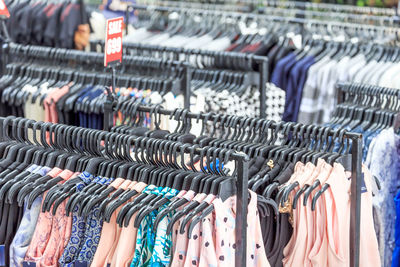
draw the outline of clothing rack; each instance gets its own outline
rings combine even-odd
[[[284,22],[303,25],[306,24],[311,24],[323,26],[328,27],[336,26],[337,27],[355,29],[374,30],[380,32],[393,32],[397,33],[400,32],[400,28],[395,27],[383,26],[368,25],[355,23],[348,23],[332,21],[325,21],[314,19],[310,19],[298,17],[285,17],[277,16],[266,14],[244,13],[235,12],[231,12],[216,10],[208,10],[180,8],[175,7],[155,6],[151,6],[137,5],[133,5],[133,9],[143,10],[163,12],[185,12],[193,14],[201,14],[210,16],[213,15],[219,16],[218,15],[230,16],[234,18],[242,18],[259,21],[263,21]]]
[[[267,2],[264,4],[258,4],[259,7],[255,10],[248,8],[247,10],[243,9],[243,6],[237,5],[235,10],[232,6],[225,7],[224,5],[212,4],[203,4],[187,2],[176,2],[164,1],[160,2],[150,1],[140,1],[140,3],[149,5],[152,3],[160,6],[182,8],[209,10],[215,10],[227,12],[242,12],[246,14],[253,13],[259,13],[271,15],[278,14],[284,16],[293,16],[293,14],[299,17],[306,17],[311,18],[315,17],[318,19],[323,18],[323,20],[336,20],[357,21],[361,24],[364,20],[368,20],[369,22],[373,22],[377,25],[383,25],[385,22],[388,26],[398,22],[398,18],[393,15],[382,16],[367,13],[359,14],[353,12],[349,13],[343,13],[343,11],[337,10],[330,10],[329,12],[325,12],[322,10],[309,9],[298,6],[285,4],[288,2],[276,2],[276,4],[270,4]]]
[[[268,0],[261,1],[251,0],[232,0],[224,1],[220,0],[222,1],[218,1],[219,5],[223,5],[223,3],[231,5],[242,6],[278,6],[287,8],[310,9],[315,9],[340,12],[355,13],[366,14],[385,15],[389,16],[396,15],[396,11],[390,8],[372,7],[366,6],[364,7],[352,5],[343,5],[327,3],[312,2],[294,1]],[[148,1],[141,0],[137,3],[149,4],[153,2]],[[213,5],[209,1],[203,4]]]
[[[350,235],[350,267],[359,267],[360,244],[361,204],[361,190],[363,175],[361,170],[362,158],[362,134],[345,131],[343,135],[344,138],[352,142],[351,151],[351,171],[353,179],[351,179],[351,208]],[[186,118],[201,120],[219,122],[223,117],[215,114],[193,113],[189,111],[185,114]],[[137,109],[138,111],[147,112],[153,112],[168,116],[174,115],[175,111],[165,109],[160,107],[155,109],[150,106],[139,105]],[[277,130],[282,130],[281,127],[282,123],[278,123],[272,121],[270,125],[270,129]],[[288,123],[288,130],[290,131],[303,124],[295,123]],[[331,130],[326,133],[330,136],[337,136],[339,130]]]
[[[227,150],[226,154],[229,160],[235,161],[237,168],[237,192],[236,235],[236,242],[237,246],[235,258],[235,267],[246,266],[246,247],[247,233],[245,229],[247,220],[248,192],[248,179],[249,159],[247,155]],[[138,144],[139,140],[137,137],[97,130],[88,129],[72,126],[67,126],[77,131],[78,139],[84,139],[87,133],[95,131],[98,135],[99,139],[105,139],[104,147],[98,139],[96,143],[96,150],[99,151],[104,148],[107,151],[113,151],[113,155],[118,155],[118,157],[125,158],[124,152],[127,147]],[[8,117],[0,117],[0,128],[3,129],[0,140],[4,140],[9,130],[6,126],[10,126],[13,133],[18,126],[18,130],[25,130],[32,129],[32,131],[43,130],[50,133],[51,127],[58,124],[38,122],[22,118]],[[192,149],[186,145],[182,144],[178,147],[180,152],[190,152],[196,155],[206,155],[209,148],[198,148]],[[91,150],[81,146],[80,150],[90,155],[98,157],[98,155]],[[146,153],[157,153],[153,149],[147,150],[153,145],[140,147],[145,149]],[[146,144],[151,144],[159,140],[147,137]],[[124,141],[120,142],[113,142],[118,135]],[[68,150],[70,144],[64,144],[64,149]],[[64,140],[71,140],[70,137],[65,137]]]
[[[382,25],[393,26],[397,21],[398,23],[398,18],[394,16],[382,16],[362,14],[344,13],[337,12],[333,11],[326,12],[322,11],[301,9],[287,9],[287,7],[272,7],[268,6],[266,7],[261,7],[257,10],[263,14],[277,14],[281,16],[289,16],[294,14],[303,18],[309,18],[311,19],[315,17],[324,18],[320,20],[332,20],[330,21],[341,20],[339,21],[345,20],[346,22],[351,21],[351,22],[360,24],[364,21],[372,22],[376,25]]]
[[[141,1],[136,1],[136,3],[146,5],[151,5],[170,6],[179,7],[192,8],[211,9],[215,9],[229,11],[249,12],[253,12],[253,8],[249,5],[241,5],[229,4],[207,3],[194,2],[180,1],[164,1],[144,0],[139,0]]]
[[[263,56],[251,55],[241,53],[212,51],[205,51],[197,49],[190,49],[166,47],[155,45],[132,43],[125,43],[123,48],[129,55],[129,51],[133,50],[146,52],[144,51],[172,54],[174,60],[179,60],[179,58],[183,53],[186,57],[187,60],[190,55],[197,55],[212,58],[217,62],[222,63],[222,67],[234,70],[232,64],[224,65],[223,63],[227,62],[231,63],[235,61],[234,65],[248,72],[249,76],[249,84],[259,87],[260,97],[260,118],[266,118],[266,84],[269,78],[268,75],[268,58]],[[104,46],[104,41],[101,40],[90,43],[92,47],[99,45],[103,48]],[[254,65],[258,67],[258,72],[248,70]]]
[[[368,7],[364,7],[348,5],[342,5],[326,3],[305,2],[299,1],[286,1],[272,0],[274,1],[265,0],[257,3],[266,6],[279,6],[287,8],[310,9],[317,9],[322,10],[353,13],[369,14],[380,15],[392,16],[396,15],[396,11],[390,8]],[[249,3],[253,3],[256,1],[250,0],[244,0],[239,2]]]
[[[60,61],[71,62],[80,65],[91,65],[95,64],[102,69],[104,69],[103,65],[104,55],[100,53],[65,49],[16,44],[14,43],[9,43],[3,47],[3,54],[7,55],[8,59],[5,59],[3,63],[7,63],[13,60],[11,56],[28,56],[31,58],[44,60],[47,59],[53,59],[58,62]],[[190,90],[191,68],[186,62],[167,60],[153,58],[124,55],[122,66],[126,68],[130,68],[134,69],[140,67],[167,69],[174,67],[182,70],[183,74],[183,77],[181,81],[177,86],[182,92],[184,96],[184,108],[190,108],[190,96],[191,92]]]
[[[343,102],[345,93],[355,94],[359,94],[372,96],[376,96],[385,95],[400,98],[400,90],[395,88],[390,88],[373,85],[364,84],[352,83],[340,83],[336,85],[339,90],[338,99],[338,103],[339,103]]]

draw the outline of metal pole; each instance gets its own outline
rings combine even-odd
[[[248,195],[248,177],[249,163],[249,159],[247,156],[243,159],[240,159],[236,162],[238,163],[237,182],[237,191],[236,214],[236,234],[235,267],[242,267],[246,266],[247,236],[247,217]]]
[[[184,73],[182,83],[182,90],[184,94],[184,108],[190,111],[190,106],[191,88],[191,69],[189,65],[190,64],[185,64],[184,67]]]
[[[104,116],[103,121],[104,123],[103,128],[105,131],[109,131],[113,125],[113,114],[114,100],[114,96],[116,84],[115,78],[116,74],[115,66],[111,66],[112,72],[112,84],[111,89],[108,87],[106,87],[107,92],[107,96],[106,100],[104,104]]]
[[[266,84],[268,81],[268,57],[254,56],[254,60],[258,63],[260,76],[259,74],[259,81],[260,101],[260,118],[266,118]]]
[[[360,245],[360,227],[361,219],[360,221],[361,211],[361,191],[362,179],[364,179],[361,168],[362,154],[362,136],[360,135],[352,138],[352,168],[351,191],[351,207],[350,230],[350,267],[359,267]]]
[[[5,20],[6,19],[1,19],[2,29],[4,36],[7,42],[8,40],[8,42],[11,41],[11,39],[6,25]]]

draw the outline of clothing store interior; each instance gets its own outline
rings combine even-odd
[[[304,267],[400,267],[400,6],[397,0],[119,0],[0,0],[0,267]]]

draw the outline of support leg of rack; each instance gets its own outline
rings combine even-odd
[[[249,163],[248,158],[237,161],[238,163],[237,192],[236,215],[236,244],[235,267],[242,267],[246,266],[246,262],[247,228],[247,217],[248,195],[248,175]]]
[[[182,83],[183,83],[182,87],[184,94],[184,108],[188,110],[190,110],[190,105],[191,87],[191,70],[189,66],[187,64],[185,67],[183,80]]]
[[[350,267],[359,267],[360,245],[360,227],[361,219],[360,221],[361,211],[361,186],[363,177],[361,168],[362,154],[362,138],[353,138],[352,141],[352,168],[351,191],[351,208],[350,231]]]
[[[255,57],[256,62],[258,63],[260,76],[259,77],[259,83],[260,103],[260,118],[265,118],[266,116],[266,85],[268,81],[268,59],[265,57]]]

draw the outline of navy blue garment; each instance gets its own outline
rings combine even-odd
[[[396,210],[395,229],[395,247],[392,256],[392,262],[391,266],[394,267],[400,267],[400,190],[399,190],[396,195],[394,199]]]
[[[271,83],[275,84],[278,87],[282,89],[284,89],[283,86],[283,77],[284,67],[290,62],[294,60],[295,60],[295,54],[293,53],[289,53],[287,56],[278,61],[271,76]]]
[[[87,102],[90,103],[90,101],[94,99],[104,93],[103,89],[99,87],[94,87],[89,90],[80,95],[80,96],[77,100],[77,104],[80,105]],[[88,128],[92,128],[92,122],[90,122],[91,118],[90,118],[89,114],[86,113],[80,110],[79,115],[79,126],[82,127]]]
[[[291,73],[291,71],[295,66],[298,62],[298,61],[295,56],[294,58],[285,65],[284,68],[282,75],[282,85],[281,89],[285,90],[287,92],[287,90],[289,85],[289,81]],[[286,97],[287,95],[287,93],[286,92]]]
[[[285,107],[282,119],[284,121],[297,121],[298,111],[300,104],[302,91],[306,78],[308,68],[313,64],[314,58],[310,56],[307,56],[299,61],[293,63],[293,62],[289,63],[284,69],[290,69],[287,80],[288,80],[286,90],[286,96]]]
[[[299,110],[301,102],[303,89],[306,81],[307,80],[308,72],[309,68],[315,63],[315,58],[310,56],[311,57],[307,57],[307,61],[301,66],[301,72],[296,93],[294,110],[293,114],[293,118],[292,118],[294,122],[297,122],[298,118]]]

